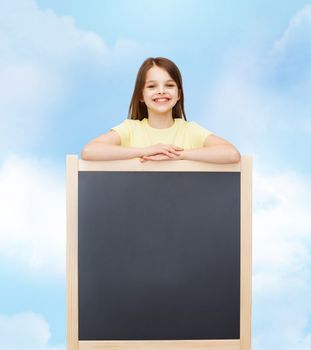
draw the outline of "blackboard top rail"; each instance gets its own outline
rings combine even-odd
[[[139,159],[120,160],[100,161],[87,161],[78,159],[78,155],[67,155],[67,162],[78,162],[78,171],[169,171],[181,171],[224,172],[241,172],[241,162],[251,160],[251,156],[245,155],[241,157],[241,161],[237,163],[225,164],[218,164],[187,160],[150,162],[140,163]]]

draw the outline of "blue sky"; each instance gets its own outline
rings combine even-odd
[[[138,68],[146,57],[164,56],[172,59],[180,68],[183,78],[187,119],[195,121],[235,144],[242,154],[251,154],[254,159],[254,196],[253,337],[254,350],[287,349],[305,350],[311,347],[310,257],[311,172],[309,151],[311,147],[311,104],[309,96],[311,85],[311,1],[252,1],[158,1],[152,4],[144,1],[52,1],[13,0],[0,3],[0,192],[1,221],[0,226],[0,349],[64,350],[65,344],[65,154],[78,154],[85,143],[126,118]],[[19,335],[13,338],[7,335],[19,328]]]

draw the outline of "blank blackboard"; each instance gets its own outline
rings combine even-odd
[[[106,171],[78,171],[78,288],[79,340],[129,340],[240,339],[240,172],[214,172]]]

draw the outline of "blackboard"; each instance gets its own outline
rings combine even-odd
[[[199,339],[240,339],[240,172],[218,172],[104,171],[78,171],[78,288],[79,340],[136,340]]]

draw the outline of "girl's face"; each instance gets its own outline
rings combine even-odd
[[[178,88],[176,83],[171,77],[166,70],[157,66],[154,66],[147,71],[145,84],[142,93],[144,101],[149,111],[153,111],[159,113],[165,113],[173,108],[177,102],[180,98]]]

